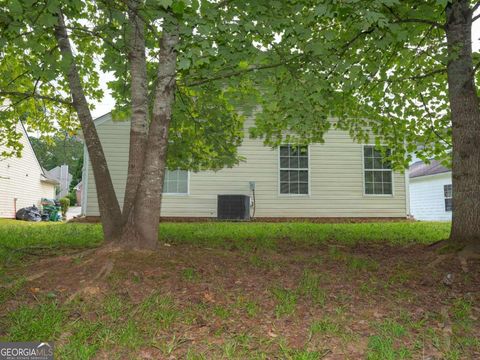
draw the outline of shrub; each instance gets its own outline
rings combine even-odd
[[[68,197],[64,197],[60,199],[59,200],[60,204],[62,213],[62,217],[65,218],[66,216],[66,214],[70,205],[70,200]]]
[[[66,197],[68,197],[70,201],[70,206],[76,206],[77,204],[77,199],[76,190],[74,189],[72,189],[68,194]]]

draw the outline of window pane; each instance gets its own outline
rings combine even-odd
[[[383,190],[382,183],[373,183],[373,194],[383,194]]]
[[[368,194],[373,194],[373,183],[366,183],[365,186],[365,193]]]
[[[452,200],[450,197],[449,199],[445,199],[445,211],[449,212],[452,211]]]
[[[280,155],[283,156],[288,156],[289,154],[289,147],[285,145],[281,146],[280,147]]]
[[[288,182],[289,180],[289,172],[286,170],[281,170],[280,173],[280,181],[283,182]]]
[[[452,185],[444,185],[444,194],[445,198],[451,198],[452,196]]]
[[[364,156],[367,157],[372,157],[373,155],[373,147],[371,146],[365,146],[364,149]]]
[[[305,170],[297,172],[299,173],[299,180],[300,182],[304,182],[308,183],[308,171]]]
[[[290,168],[298,168],[299,166],[299,161],[298,157],[291,157],[290,160]]]
[[[300,183],[299,186],[299,193],[302,194],[308,194],[308,183]]]
[[[382,159],[380,158],[374,158],[373,161],[373,168],[376,169],[382,169]]]
[[[299,150],[298,146],[290,146],[290,156],[296,156],[294,157],[298,156],[299,152]]]
[[[373,151],[373,157],[378,158],[382,158],[382,154],[381,151],[378,150],[374,148]]]
[[[289,183],[287,182],[281,182],[280,187],[280,193],[283,194],[288,194],[289,192]]]
[[[281,168],[288,168],[289,166],[289,158],[287,157],[281,157],[280,160],[280,164]]]
[[[382,181],[382,172],[378,171],[374,171],[373,174],[374,182],[377,183],[381,183]]]
[[[365,171],[365,182],[373,182],[373,171]]]
[[[371,158],[365,158],[365,169],[373,169],[373,159]]]
[[[171,187],[171,182],[167,181],[165,182],[164,183],[164,188],[163,193],[168,193],[172,192]]]
[[[385,171],[381,172],[383,173],[383,182],[386,183],[391,183],[392,181],[392,172],[390,171]]]
[[[392,193],[392,184],[390,183],[383,183],[383,193],[386,194],[391,195]]]
[[[298,182],[299,178],[299,174],[298,173],[300,172],[296,171],[290,171],[290,176],[289,181],[292,182]]]
[[[179,181],[178,184],[177,193],[188,193],[188,185],[187,181]]]
[[[300,158],[299,167],[302,168],[308,168],[308,157],[302,157]]]
[[[299,192],[299,184],[295,182],[296,183],[290,183],[290,193],[293,194],[298,194]]]
[[[308,146],[300,146],[299,149],[300,156],[304,156],[304,157],[308,155]]]

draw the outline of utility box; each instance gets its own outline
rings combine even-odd
[[[217,218],[220,220],[250,220],[250,197],[247,195],[217,195]]]

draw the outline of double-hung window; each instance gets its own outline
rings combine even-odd
[[[369,145],[364,145],[364,181],[365,187],[364,191],[366,195],[393,195],[392,175],[392,171],[390,162],[386,161],[382,155],[382,152],[376,149],[375,146]],[[390,150],[386,149],[386,156],[390,156]]]
[[[188,194],[188,171],[184,170],[169,170],[167,169],[165,174],[163,190],[163,194]]]
[[[309,165],[308,146],[298,145],[280,145],[280,194],[309,195]]]
[[[447,212],[451,212],[452,210],[452,185],[450,184],[446,185],[444,185],[444,192],[445,210]]]

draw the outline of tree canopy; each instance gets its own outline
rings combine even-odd
[[[248,115],[254,103],[262,106],[253,135],[264,136],[269,145],[278,145],[287,135],[289,141],[320,142],[332,123],[327,118],[338,118],[337,126],[349,130],[358,140],[381,142],[396,150],[393,154],[396,164],[407,166],[408,154],[415,152],[422,158],[447,158],[451,147],[450,115],[446,90],[446,64],[448,58],[445,35],[441,28],[447,0],[411,1],[385,0],[343,2],[303,0],[239,2],[238,1],[146,1],[139,11],[148,24],[146,33],[148,84],[150,95],[155,87],[155,56],[162,30],[162,19],[170,10],[179,20],[180,42],[178,46],[177,77],[178,84],[170,140],[170,165],[197,169],[201,167],[215,168],[236,163],[235,149],[242,137],[242,116],[238,115],[238,108]],[[35,129],[51,130],[53,117],[63,129],[73,126],[76,117],[69,109],[68,86],[60,74],[69,61],[60,58],[59,52],[49,33],[56,20],[59,1],[50,0],[41,2],[4,1],[0,21],[2,30],[0,71],[3,75],[0,96],[10,99],[8,110],[2,112],[2,128],[11,130],[12,118],[23,117]],[[85,92],[90,99],[99,100],[103,95],[99,86],[99,71],[111,71],[116,79],[109,83],[117,104],[114,114],[116,119],[125,119],[129,114],[130,75],[126,63],[129,35],[127,13],[129,2],[71,0],[62,3],[71,39],[75,46],[77,65],[85,86]],[[365,131],[368,126],[374,134]]]
[[[48,170],[64,164],[68,165],[69,171],[72,175],[72,181],[71,185],[74,186],[81,181],[83,161],[83,143],[77,138],[63,134],[64,135],[56,135],[49,137],[29,137],[36,155],[42,167]]]

